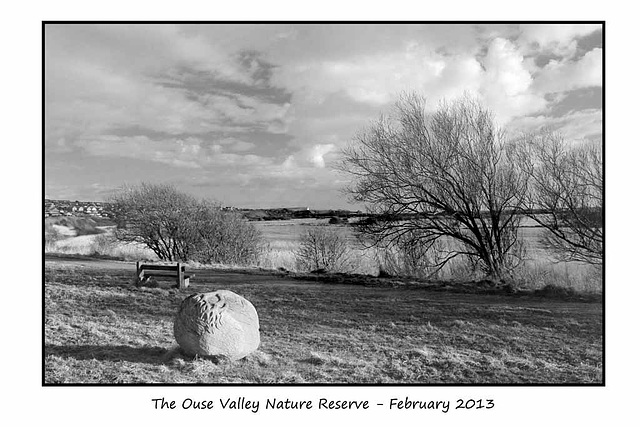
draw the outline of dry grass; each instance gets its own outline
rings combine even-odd
[[[203,358],[186,358],[176,347],[172,331],[173,316],[185,294],[166,288],[146,289],[129,286],[134,267],[125,263],[84,260],[80,262],[58,260],[45,262],[45,365],[44,380],[46,384],[71,383],[408,383],[436,384],[441,383],[577,383],[602,383],[602,306],[596,303],[567,302],[530,297],[454,294],[415,288],[384,288],[296,281],[278,276],[225,272],[208,269],[196,270],[191,293],[225,288],[244,296],[254,304],[260,316],[261,344],[257,351],[241,361],[220,363]]]
[[[113,230],[107,227],[102,234],[72,236],[54,241],[48,241],[44,249],[46,253],[70,254],[79,255],[99,255],[128,261],[145,260],[158,260],[157,256],[149,249],[143,245],[139,244],[117,242],[113,236]]]

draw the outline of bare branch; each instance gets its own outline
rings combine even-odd
[[[361,224],[360,230],[375,245],[384,246],[399,245],[409,232],[412,240],[429,246],[437,239],[449,239],[459,243],[467,251],[478,257],[487,274],[500,278],[510,270],[508,254],[518,237],[519,220],[516,214],[523,206],[526,177],[515,165],[504,132],[494,124],[492,114],[473,99],[466,97],[451,103],[442,103],[432,115],[425,112],[426,100],[414,94],[401,96],[396,105],[395,114],[391,117],[382,117],[365,131],[356,136],[354,143],[343,152],[343,159],[340,169],[353,177],[353,185],[346,190],[354,201],[365,203],[375,219]],[[444,264],[454,257],[444,257]]]

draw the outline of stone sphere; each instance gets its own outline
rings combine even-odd
[[[184,352],[190,355],[211,356],[225,357],[231,360],[237,360],[245,357],[257,349],[260,343],[259,322],[257,313],[253,305],[246,299],[228,290],[219,290],[214,292],[195,294],[191,295],[183,300],[174,321],[174,337]]]

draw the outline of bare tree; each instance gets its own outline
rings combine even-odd
[[[521,166],[530,179],[528,198],[528,215],[545,230],[541,240],[542,245],[554,254],[559,261],[578,261],[597,265],[603,263],[603,226],[602,222],[603,196],[603,172],[601,143],[591,142],[569,145],[560,133],[547,132],[524,137],[519,158]]]
[[[353,178],[353,185],[346,189],[354,201],[365,203],[375,219],[363,222],[361,230],[374,244],[384,246],[400,242],[406,244],[413,241],[427,249],[443,238],[450,243],[447,253],[442,255],[438,264],[440,268],[457,256],[464,255],[476,260],[487,275],[494,278],[503,278],[513,267],[516,259],[514,251],[518,246],[519,209],[523,206],[526,178],[512,161],[513,146],[507,142],[504,132],[496,126],[492,114],[478,102],[467,96],[449,104],[442,102],[434,113],[426,114],[426,101],[417,94],[400,96],[393,117],[382,117],[356,137],[354,144],[344,150],[340,168]]]

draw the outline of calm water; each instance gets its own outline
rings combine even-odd
[[[576,262],[556,262],[551,255],[539,243],[539,238],[542,232],[542,228],[534,227],[530,218],[523,221],[520,233],[526,244],[526,263],[532,275],[543,276],[547,282],[556,280],[577,288],[588,288],[601,287],[601,282],[596,275],[594,280],[594,270],[592,266]],[[257,221],[252,223],[263,232],[264,237],[269,243],[272,250],[276,252],[294,252],[298,246],[299,237],[308,226],[328,225],[328,219],[297,219],[282,221]],[[360,252],[362,258],[366,260],[360,272],[368,274],[377,274],[373,270],[377,270],[377,263],[371,251]],[[347,233],[352,240],[354,249],[359,247],[352,227],[335,225]]]
[[[328,225],[328,219],[295,219],[293,220],[257,221],[251,223],[260,230],[267,241],[275,248],[296,248],[300,237],[307,227],[312,226]],[[522,227],[520,233],[524,241],[528,243],[528,256],[535,259],[548,259],[549,255],[544,249],[539,246],[538,239],[542,231],[540,227],[533,227],[533,221],[529,219],[525,219],[522,223]],[[339,229],[344,231],[356,243],[356,239],[353,228],[342,225],[334,225]]]

